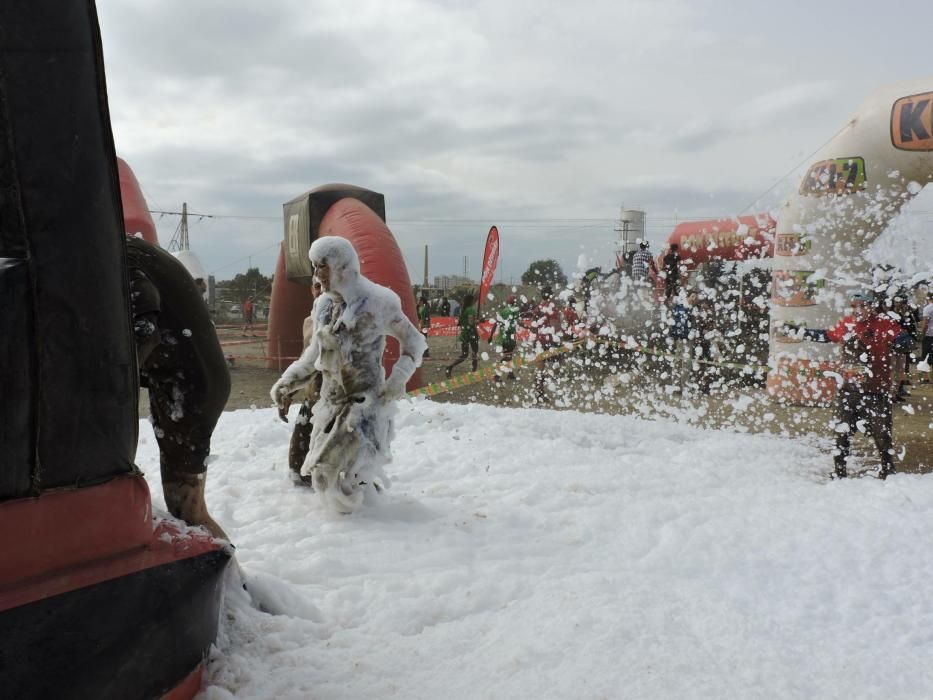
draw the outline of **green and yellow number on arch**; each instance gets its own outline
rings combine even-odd
[[[819,161],[811,166],[806,176],[801,183],[799,191],[801,195],[810,196],[841,195],[849,194],[866,189],[866,174],[864,158],[855,156]]]

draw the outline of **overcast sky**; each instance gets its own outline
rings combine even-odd
[[[295,0],[98,0],[116,152],[135,170],[151,209],[177,211],[185,201],[191,211],[239,218],[191,219],[191,244],[209,272],[224,280],[253,265],[271,274],[282,237],[282,203],[316,186],[337,181],[355,184],[385,193],[388,223],[398,240],[415,283],[422,278],[423,246],[430,245],[431,274],[461,274],[465,255],[476,279],[488,226],[497,224],[502,237],[499,280],[517,279],[533,259],[555,257],[569,273],[583,252],[596,264],[610,265],[620,206],[647,211],[649,239],[657,250],[678,218],[727,216],[775,209],[797,181],[787,177],[843,125],[870,91],[883,84],[930,75],[929,44],[931,12],[924,2],[784,2],[580,0],[575,2],[542,0]],[[179,217],[155,215],[161,242],[168,246]]]

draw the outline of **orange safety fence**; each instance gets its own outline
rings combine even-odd
[[[299,358],[296,356],[280,356],[258,355],[227,355],[226,358],[228,361],[233,360],[258,360],[265,361],[269,360],[286,361],[291,362]]]
[[[214,325],[215,329],[219,330],[240,329],[244,328],[246,324],[242,323],[236,324],[230,324]],[[251,328],[257,330],[263,330],[267,329],[267,324],[251,324]]]
[[[220,343],[221,347],[239,346],[240,345],[256,344],[258,342],[264,342],[266,338],[256,338],[251,340],[244,340],[222,341]]]

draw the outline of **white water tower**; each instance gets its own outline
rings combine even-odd
[[[620,239],[618,245],[619,251],[622,255],[637,249],[639,240],[645,240],[645,212],[641,210],[627,209],[621,208],[619,224],[617,230],[620,234]]]

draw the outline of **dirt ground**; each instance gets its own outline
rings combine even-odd
[[[663,376],[666,368],[639,355],[612,356],[579,350],[563,359],[556,373],[558,385],[551,387],[549,402],[541,405],[534,400],[534,367],[520,368],[515,379],[498,385],[488,381],[437,395],[430,400],[458,403],[479,403],[510,407],[535,407],[640,416],[646,419],[670,418],[707,428],[783,435],[811,440],[827,452],[827,470],[831,469],[831,411],[826,408],[783,407],[771,401],[761,387],[751,386],[714,390],[711,396],[678,396],[648,377]],[[268,391],[281,372],[266,367],[266,346],[263,338],[243,337],[239,329],[219,330],[226,354],[234,359],[231,367],[232,387],[226,410],[272,406]],[[899,459],[896,467],[903,472],[933,473],[933,384],[913,383],[909,402],[895,406],[894,437]],[[453,338],[431,337],[429,357],[421,370],[424,383],[443,381],[444,367],[459,355],[459,343]],[[878,463],[870,439],[859,435],[852,441],[852,455],[867,466]],[[480,368],[495,364],[495,348],[481,341]],[[140,403],[140,416],[149,413],[144,391]],[[469,371],[468,360],[458,367],[455,374]]]

